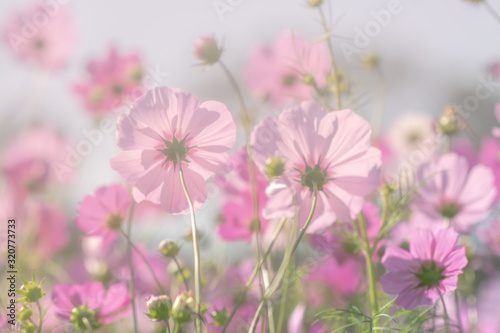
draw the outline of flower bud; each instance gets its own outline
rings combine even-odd
[[[33,281],[29,282],[24,281],[24,284],[17,291],[19,295],[23,296],[18,302],[26,304],[35,303],[42,297],[46,294],[42,291],[42,287],[44,280],[42,280],[39,284],[33,276]]]
[[[203,65],[212,65],[218,62],[223,51],[219,46],[216,41],[214,37],[209,36],[205,36],[200,38],[193,44],[193,52],[196,57],[201,60]]]
[[[146,304],[148,311],[147,315],[154,321],[164,321],[169,319],[172,306],[171,301],[169,296],[165,295],[156,296],[152,295],[146,298]]]
[[[179,252],[179,246],[174,241],[170,240],[163,240],[159,245],[159,249],[162,254],[166,257],[167,257],[171,258],[176,256]]]
[[[449,136],[456,135],[465,127],[465,123],[459,118],[458,113],[454,107],[448,105],[445,109],[440,117],[438,122],[439,128],[443,133]]]
[[[304,73],[302,79],[302,83],[307,86],[315,86],[316,84],[315,79],[313,75],[309,73]]]
[[[31,318],[31,317],[33,313],[32,309],[29,307],[24,307],[24,306],[19,310],[18,317],[18,321],[22,322],[26,321]]]
[[[309,6],[312,8],[318,7],[322,5],[323,1],[324,0],[310,0],[309,2]]]
[[[191,316],[195,311],[195,301],[193,295],[191,291],[185,291],[177,296],[172,306],[172,318],[180,324],[191,321]]]

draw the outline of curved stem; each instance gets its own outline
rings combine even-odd
[[[331,41],[331,33],[328,27],[324,13],[321,7],[318,7],[320,15],[322,25],[324,30],[327,35],[327,44],[330,55],[331,60],[331,64],[334,77],[335,85],[335,94],[336,104],[337,110],[341,110],[341,102],[340,85],[339,78],[335,62],[333,47]]]
[[[135,201],[132,201],[129,211],[127,226],[127,235],[120,229],[121,233],[126,236],[127,241],[128,239],[127,254],[127,258],[129,267],[130,275],[129,286],[131,298],[131,303],[132,307],[133,317],[134,333],[138,333],[137,318],[137,312],[135,302],[135,293],[134,274],[134,270],[132,260],[132,243],[128,236],[131,232],[131,225],[134,207],[135,205]]]
[[[188,202],[190,213],[193,244],[194,260],[195,290],[196,310],[197,314],[195,317],[195,325],[197,333],[201,331],[201,323],[200,319],[201,305],[201,285],[200,262],[200,256],[198,243],[198,239],[194,207],[185,182],[184,175],[182,169],[182,162],[178,154],[177,156],[177,164],[179,167],[179,173],[181,182],[184,192],[186,198]]]
[[[276,240],[284,226],[287,220],[286,218],[283,218],[277,228],[273,236],[273,238],[268,248],[264,254],[261,260],[258,264],[254,269],[250,277],[245,286],[245,288],[236,302],[235,306],[224,326],[222,333],[226,333],[229,325],[239,307],[243,304],[245,298],[254,280],[273,248]]]
[[[42,331],[43,318],[43,314],[41,306],[38,300],[36,303],[38,311],[39,311],[39,321],[38,332],[41,333]]]
[[[187,291],[190,290],[188,283],[185,277],[181,266],[176,257],[175,256],[171,258],[174,260],[174,261],[178,269],[181,274],[182,279]]]
[[[358,218],[363,239],[364,243],[364,247],[363,251],[365,255],[369,287],[369,296],[372,316],[375,316],[379,311],[379,306],[376,288],[376,281],[375,270],[372,258],[373,256],[373,250],[370,245],[370,242],[368,237],[366,224],[365,219],[362,213],[360,213]]]
[[[133,243],[129,236],[125,234],[121,229],[120,232],[126,239],[129,245],[140,257],[148,269],[154,280],[159,290],[164,294],[166,293],[165,289],[164,289],[149,263],[147,259],[144,255]]]
[[[173,333],[178,333],[179,331],[180,326],[176,321],[174,324]]]
[[[284,274],[290,263],[292,257],[311,222],[314,214],[317,202],[318,193],[316,187],[313,192],[313,199],[311,209],[308,217],[305,223],[295,241],[291,250],[284,258],[276,275],[271,284],[267,289],[256,313],[253,320],[248,333],[254,333],[258,322],[260,310],[265,302],[270,299],[276,290],[280,283],[283,278]]]

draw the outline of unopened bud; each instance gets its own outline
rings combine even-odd
[[[146,298],[146,304],[148,311],[147,315],[154,321],[164,321],[169,319],[172,306],[171,301],[169,296],[165,295],[156,296],[152,295]]]
[[[191,321],[191,316],[195,311],[195,301],[193,295],[191,291],[185,291],[177,296],[172,306],[172,316],[174,320],[181,324],[187,322]]]
[[[176,256],[179,252],[179,246],[174,241],[170,240],[163,240],[159,245],[159,249],[162,254],[166,257],[170,257],[171,258]]]
[[[193,52],[196,57],[201,60],[203,65],[210,65],[214,64],[218,62],[223,51],[219,46],[217,42],[214,37],[210,36],[204,36],[206,37],[201,37],[194,43],[193,48]]]

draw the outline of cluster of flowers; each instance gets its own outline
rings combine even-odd
[[[108,161],[125,182],[104,185],[81,199],[72,222],[63,208],[73,175],[61,181],[52,170],[54,163],[63,160],[68,143],[46,124],[23,129],[2,154],[2,176],[7,181],[1,189],[1,219],[19,219],[18,246],[24,253],[20,270],[47,276],[40,284],[35,277],[21,286],[17,322],[23,332],[93,331],[107,327],[119,332],[330,332],[341,327],[353,332],[370,330],[375,326],[404,331],[500,332],[499,306],[494,297],[500,293],[500,222],[497,211],[500,192],[499,127],[483,141],[478,153],[470,143],[458,138],[465,125],[454,108],[449,107],[437,118],[409,112],[382,134],[353,110],[343,108],[343,97],[351,93],[342,73],[336,67],[329,38],[314,43],[286,32],[272,47],[260,47],[252,54],[245,75],[245,84],[254,95],[280,112],[277,117],[265,116],[255,124],[234,78],[222,60],[223,49],[213,37],[199,38],[192,50],[203,66],[220,66],[239,99],[242,123],[239,128],[223,102],[203,101],[192,94],[168,87],[142,88],[143,66],[137,54],[119,55],[113,47],[105,59],[92,61],[87,67],[89,79],[73,87],[90,116],[104,116],[133,102],[129,112],[122,113],[117,120],[116,141],[121,150]],[[20,58],[52,71],[63,66],[73,42],[70,20],[62,7],[46,22],[21,39],[29,20],[47,9],[37,6],[9,21],[4,38]],[[255,250],[255,257],[230,264],[209,257],[200,246],[202,235],[196,225],[211,222],[196,220],[197,210],[208,201],[209,184],[215,184],[222,194],[220,216],[215,226],[217,237],[227,242],[242,241]],[[185,241],[193,245],[193,265],[181,259],[181,243],[166,238],[155,250],[136,242],[133,232],[152,216],[162,219],[166,214],[190,214],[191,230]],[[240,127],[246,142],[234,148]],[[80,250],[72,244],[71,226],[81,245]],[[323,17],[322,1],[310,1]],[[0,327],[10,328],[5,315],[0,316]],[[500,122],[500,103],[495,112]]]

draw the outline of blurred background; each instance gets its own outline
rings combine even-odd
[[[204,100],[213,99],[225,103],[237,119],[237,101],[219,67],[207,69],[198,65],[191,51],[193,42],[200,36],[213,35],[223,42],[225,62],[242,85],[244,71],[252,51],[258,45],[272,45],[281,33],[288,31],[311,40],[319,40],[324,33],[317,12],[309,8],[305,0],[206,0],[202,1],[144,0],[139,1],[123,0],[67,0],[59,2],[69,10],[75,33],[73,46],[64,66],[54,71],[45,70],[18,59],[5,40],[0,47],[0,151],[4,151],[16,133],[35,119],[50,126],[74,143],[86,138],[83,133],[97,127],[73,89],[74,84],[86,77],[86,65],[93,59],[105,57],[112,46],[122,53],[138,53],[147,72],[154,77],[153,84],[179,88],[192,93]],[[473,95],[481,77],[486,78],[492,65],[500,60],[500,25],[484,6],[463,0],[398,0],[398,12],[356,53],[347,58],[341,44],[354,45],[357,34],[375,20],[375,13],[388,9],[395,1],[379,0],[331,0],[327,15],[334,26],[334,47],[338,65],[358,96],[350,106],[369,120],[376,103],[381,103],[385,109],[384,125],[389,125],[404,111],[418,111],[438,116],[447,104],[461,104],[468,95]],[[109,159],[118,150],[113,130],[82,161],[71,184],[71,190],[64,199],[69,216],[73,217],[79,200],[99,186],[122,180],[109,166]],[[473,135],[472,141],[478,145],[481,137],[489,132],[496,122],[492,112],[495,104],[500,98],[500,90],[497,86],[492,95],[481,102],[477,110],[466,120]],[[154,228],[141,229],[142,236],[154,245],[167,235],[179,237],[189,225],[187,216],[168,217],[184,226],[172,228],[172,224],[157,223]],[[1,0],[0,5],[0,25],[4,26],[12,12],[21,11],[34,2],[21,0]],[[247,102],[261,116],[270,112],[270,107],[254,100],[248,90],[243,89]],[[375,54],[381,63],[378,72],[367,73],[363,60]],[[215,220],[214,199],[206,202],[200,220]],[[200,228],[210,234],[213,224],[200,222]],[[380,100],[378,94],[383,86],[386,96]],[[492,6],[500,12],[500,3],[491,1]],[[128,110],[128,106],[122,106],[115,114]]]

